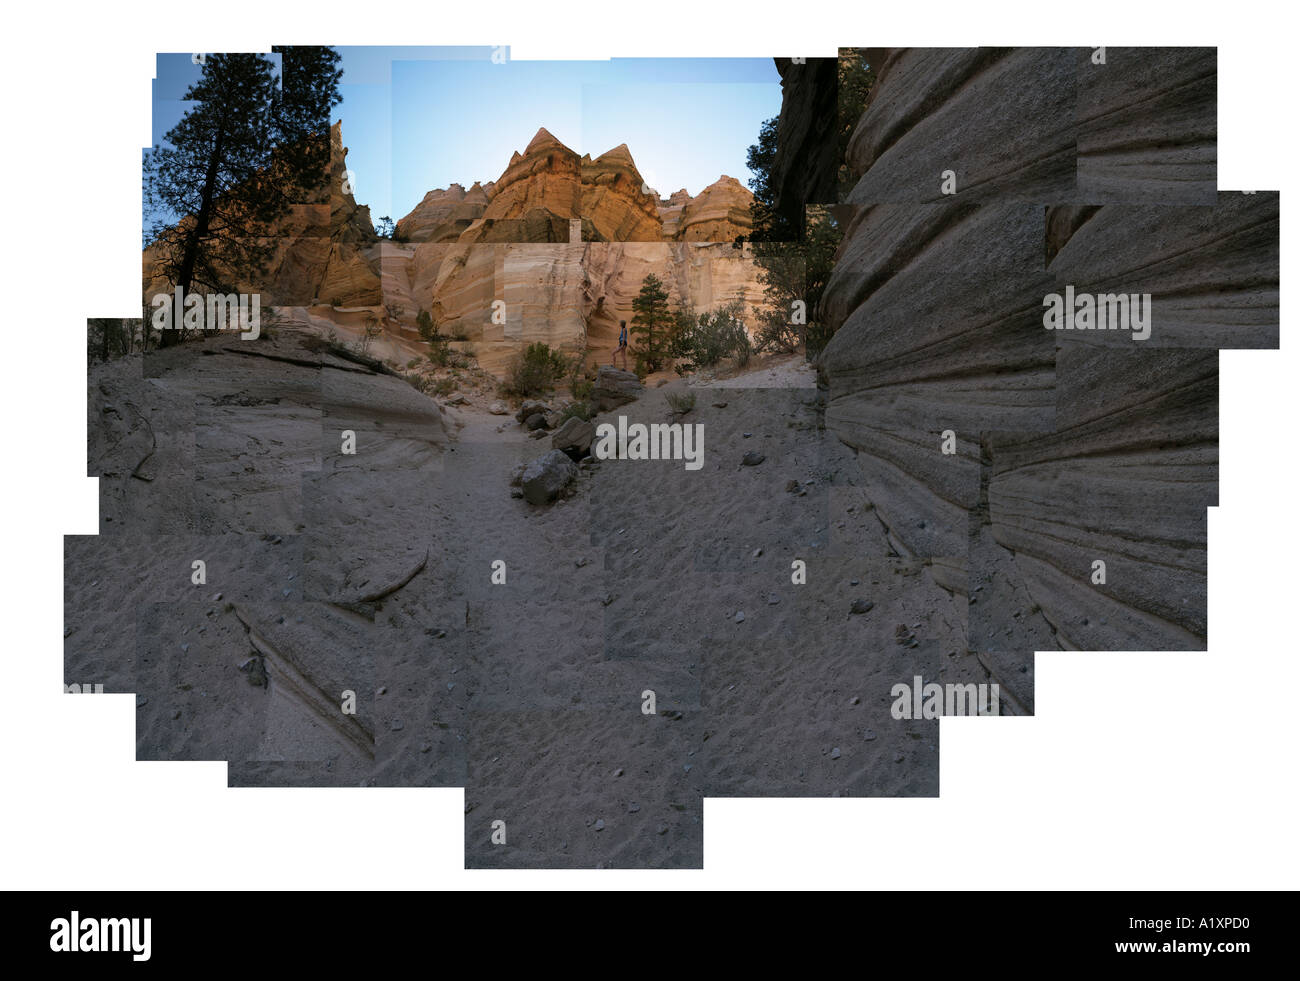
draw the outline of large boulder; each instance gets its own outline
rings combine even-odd
[[[591,402],[598,411],[607,411],[635,400],[643,393],[643,387],[636,375],[630,372],[608,366],[600,366],[595,384],[591,394]]]
[[[589,454],[591,445],[595,438],[595,427],[589,422],[575,416],[570,418],[552,435],[552,445],[554,449],[565,452],[572,460],[579,461]]]
[[[545,416],[550,410],[550,406],[546,402],[529,399],[524,401],[515,415],[516,421],[523,425],[531,416],[538,414]]]
[[[528,464],[521,477],[521,485],[525,500],[534,505],[548,504],[555,500],[577,476],[578,468],[568,456],[559,450],[554,449]]]

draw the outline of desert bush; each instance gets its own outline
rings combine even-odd
[[[783,353],[793,353],[798,350],[801,340],[799,326],[788,322],[788,318],[784,311],[778,310],[765,310],[759,317],[759,327],[755,340],[755,348],[759,351],[771,351]]]
[[[561,413],[560,424],[561,425],[570,418],[575,417],[583,421],[589,421],[593,415],[589,403],[585,401],[577,401],[565,406]]]
[[[511,395],[525,397],[541,394],[552,389],[557,381],[566,375],[569,365],[563,354],[540,341],[530,345],[513,359],[507,371],[505,389]]]
[[[674,354],[681,362],[677,367],[679,374],[715,365],[724,358],[733,357],[741,367],[747,364],[754,349],[742,319],[744,308],[742,303],[734,302],[717,310],[701,314],[689,325],[680,313],[673,346]]]
[[[670,407],[679,415],[685,415],[694,409],[696,401],[696,394],[693,392],[675,392],[667,394],[667,400]]]

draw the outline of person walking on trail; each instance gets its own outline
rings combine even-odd
[[[622,354],[623,364],[623,370],[627,370],[628,333],[626,320],[620,320],[620,331],[618,347],[613,351],[613,360],[611,360],[611,367],[616,367],[616,361],[619,355]]]

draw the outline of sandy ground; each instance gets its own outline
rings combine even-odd
[[[682,421],[704,426],[705,467],[688,472],[680,461],[606,461],[581,468],[572,496],[539,508],[511,496],[510,471],[550,448],[479,404],[445,407],[398,380],[311,352],[298,332],[284,329],[268,342],[211,341],[91,369],[89,472],[101,476],[101,535],[67,538],[66,680],[137,692],[140,759],[228,759],[231,785],[465,786],[468,867],[700,867],[704,796],[935,796],[938,792],[938,722],[891,719],[891,685],[913,677],[973,677],[980,672],[968,650],[966,600],[937,586],[929,564],[897,557],[863,492],[854,453],[822,429],[822,397],[801,358],[760,365],[753,373],[697,386],[678,379],[597,420],[667,421],[669,394],[697,388],[696,407]],[[191,584],[191,561],[207,561],[206,584]],[[342,430],[356,433],[357,453],[341,452]],[[794,561],[806,563],[807,584],[791,582]],[[765,457],[757,467],[740,464],[751,449]],[[505,584],[492,582],[495,562],[504,562]],[[505,844],[491,839],[504,821]]]

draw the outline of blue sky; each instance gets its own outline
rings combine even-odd
[[[540,126],[577,152],[596,156],[625,142],[645,180],[665,196],[683,187],[694,195],[725,173],[747,184],[746,151],[756,141],[762,121],[779,114],[780,81],[771,59],[620,59],[574,62],[492,60],[492,47],[341,47],[343,101],[333,113],[341,121],[357,202],[370,205],[373,218],[389,214],[395,221],[410,211],[430,189],[497,180],[515,150],[522,151]],[[199,71],[188,55],[160,55],[154,89],[154,140],[158,143],[186,109],[180,97]]]

